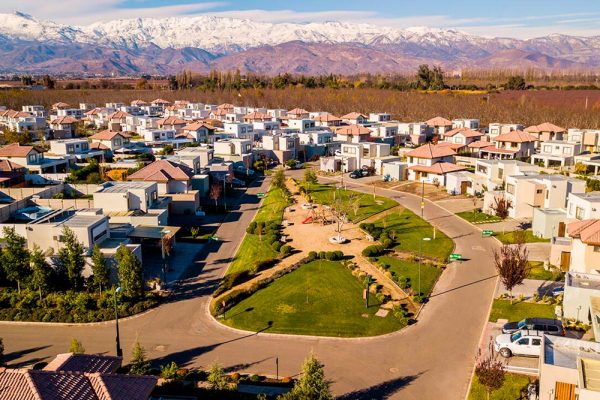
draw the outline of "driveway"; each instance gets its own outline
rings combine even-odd
[[[513,296],[517,297],[523,295],[526,299],[531,298],[537,293],[540,297],[549,293],[553,289],[557,287],[564,287],[564,282],[547,281],[530,279],[525,279],[522,284],[515,287],[512,292]],[[506,294],[508,294],[508,292],[500,282],[496,291],[496,297]]]
[[[124,321],[120,326],[126,363],[130,355],[129,350],[137,337],[156,363],[174,360],[180,365],[205,367],[216,360],[229,369],[272,375],[275,371],[275,357],[279,358],[280,376],[293,376],[297,375],[303,359],[313,350],[325,365],[327,378],[332,381],[332,391],[346,399],[392,398],[413,399],[465,399],[482,333],[487,320],[497,280],[490,256],[497,243],[489,238],[481,238],[480,230],[427,200],[424,213],[427,220],[454,239],[457,251],[466,259],[461,263],[451,263],[441,277],[428,303],[420,314],[418,323],[397,333],[376,338],[346,339],[307,337],[268,334],[268,329],[262,333],[246,333],[232,330],[219,324],[208,315],[207,307],[211,294],[234,256],[244,234],[244,229],[252,219],[258,207],[254,193],[266,191],[268,184],[265,180],[261,186],[249,189],[245,201],[216,232],[221,242],[207,244],[195,264],[194,271],[203,271],[183,284],[179,293],[156,310]],[[27,325],[1,322],[0,330],[8,360],[12,365],[43,360],[67,350],[72,337],[79,338],[90,353],[112,353],[114,346],[114,323],[108,323],[88,326]],[[378,194],[394,198],[407,208],[420,213],[419,196],[378,188]],[[373,188],[348,182],[348,188],[371,193]]]

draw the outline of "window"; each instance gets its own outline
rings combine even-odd
[[[115,138],[114,143],[115,146],[121,146],[122,144],[122,140],[119,138]]]
[[[462,144],[464,142],[462,137],[456,137],[455,139],[455,143]]]
[[[504,172],[503,168],[499,168],[498,171],[498,177],[499,179],[503,179]]]
[[[600,252],[600,246],[593,246],[593,252]]]
[[[514,194],[515,192],[515,186],[512,184],[507,184],[506,187],[506,192],[510,194]]]
[[[68,145],[67,148],[67,153],[73,153],[74,151],[74,146],[72,145]]]
[[[575,218],[581,220],[582,220],[585,218],[584,213],[584,209],[578,206],[576,206],[575,214]]]
[[[568,155],[570,155],[572,150],[570,147],[564,147],[563,150],[563,154]]]
[[[417,158],[417,163],[420,165],[428,165],[428,161],[427,159]]]
[[[167,132],[167,137],[168,139],[172,139],[174,136],[173,132]]]
[[[35,163],[36,161],[36,155],[34,154],[30,154],[28,157],[28,161],[31,163]]]
[[[541,344],[541,339],[539,339],[533,338],[531,343],[533,347],[534,346],[540,346]]]
[[[542,194],[543,193],[543,189],[537,189],[536,192],[536,194]]]
[[[529,338],[524,338],[520,339],[517,343],[519,345],[528,345],[529,343]]]
[[[551,153],[552,149],[551,151],[551,146],[549,145],[545,145],[544,148],[544,153]]]

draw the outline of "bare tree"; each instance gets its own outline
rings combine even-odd
[[[489,399],[492,392],[501,388],[504,382],[505,378],[504,364],[498,357],[494,350],[493,339],[490,338],[487,354],[484,354],[479,350],[475,368],[475,374],[477,377],[480,384],[485,387],[487,395],[487,399]]]
[[[491,206],[492,210],[494,211],[496,216],[504,220],[508,217],[509,213],[509,209],[513,206],[512,201],[503,197],[500,198],[496,197],[495,200],[495,204]]]
[[[512,302],[512,289],[516,286],[522,283],[527,276],[531,268],[528,261],[528,252],[523,242],[512,245],[503,245],[499,250],[494,250],[494,263],[500,277],[502,283],[510,295]]]
[[[217,207],[218,203],[218,199],[220,198],[222,190],[221,187],[222,186],[218,183],[213,183],[211,186],[210,190],[209,195],[210,198],[215,201],[215,207]]]

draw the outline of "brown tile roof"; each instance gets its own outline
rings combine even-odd
[[[334,131],[335,133],[341,135],[354,135],[352,136],[360,135],[364,135],[371,134],[371,130],[361,125],[348,125],[350,126],[346,126],[335,128]]]
[[[132,376],[113,374],[103,374],[95,373],[86,375],[100,400],[120,399],[135,400],[145,400],[149,397],[157,382],[157,378],[152,376]]]
[[[9,109],[0,112],[0,117],[11,118],[23,118],[30,117],[33,116],[29,113],[21,111],[11,110],[13,109]]]
[[[17,143],[13,143],[5,146],[0,147],[0,157],[26,157],[30,152],[35,150],[39,153],[43,153],[45,151],[39,147],[26,145],[21,145]]]
[[[253,112],[244,116],[244,120],[253,121],[269,121],[273,118],[271,116],[265,113],[261,112]]]
[[[452,121],[449,120],[439,116],[430,119],[425,122],[428,126],[436,127],[439,126],[451,126],[453,125]]]
[[[482,137],[482,133],[473,130],[468,128],[464,128],[459,128],[451,130],[445,133],[444,134],[445,137],[452,137],[459,133],[461,133],[465,138]]]
[[[295,108],[287,112],[288,116],[291,114],[292,115],[302,115],[310,113],[304,109],[300,108]]]
[[[122,119],[130,116],[132,115],[128,113],[123,111],[116,111],[111,114],[108,117],[109,120],[116,119]]]
[[[579,238],[583,242],[590,245],[599,246],[600,244],[600,219],[588,219],[590,220],[576,221],[571,223],[567,225],[567,231],[569,236],[575,238]]]
[[[0,160],[0,172],[14,172],[26,168],[22,166],[9,160]]]
[[[196,131],[202,128],[205,128],[211,131],[217,130],[216,129],[216,128],[206,123],[198,121],[190,123],[189,123],[181,129],[183,130],[192,131]]]
[[[147,101],[146,103],[145,101],[140,99],[135,99],[137,100],[133,100],[130,104],[132,106],[143,106],[147,105]]]
[[[470,148],[484,148],[492,146],[495,147],[494,144],[491,143],[486,141],[480,140],[479,140],[466,145]]]
[[[170,117],[160,119],[156,121],[157,125],[161,126],[168,125],[180,125],[187,124],[188,121],[182,119],[175,116],[168,116]]]
[[[90,139],[95,140],[110,140],[116,136],[118,135],[125,138],[131,136],[124,132],[107,130],[106,130],[99,132],[91,136],[90,135]]]
[[[439,175],[457,171],[466,170],[466,167],[460,166],[452,163],[444,162],[439,162],[441,163],[436,163],[431,166],[426,166],[416,165],[409,168],[411,170],[422,172],[433,173]]]
[[[105,145],[99,142],[94,142],[89,144],[89,148],[95,150],[107,150],[110,148]]]
[[[324,113],[314,118],[315,121],[320,122],[332,122],[341,121],[341,119],[329,113]]]
[[[70,105],[66,103],[62,102],[56,102],[58,103],[54,103],[51,107],[53,109],[66,108],[70,107]]]
[[[85,111],[85,115],[89,116],[94,115],[96,115],[100,113],[104,109],[97,107],[93,109],[86,112]]]
[[[341,117],[342,119],[351,120],[355,120],[361,117],[366,120],[367,116],[357,112],[351,112]]]
[[[63,353],[64,354],[59,354],[43,369],[47,371],[73,371],[96,373],[114,373],[121,365],[122,361],[122,357],[107,356],[101,355],[85,354]]]
[[[181,180],[188,181],[193,175],[193,171],[185,165],[164,159],[162,160],[157,160],[131,175],[129,177],[130,180],[137,180],[161,182],[166,182],[172,180]]]
[[[407,153],[406,152],[406,156],[410,157],[430,159],[439,158],[443,157],[456,155],[456,153],[451,147],[447,146],[432,145],[430,142]]]
[[[59,117],[51,121],[51,124],[55,125],[62,124],[71,124],[78,123],[78,121],[77,119],[70,116],[61,116],[63,117]]]
[[[217,107],[218,110],[232,110],[235,106],[232,104],[228,103],[224,103],[218,106]]]
[[[514,150],[501,148],[497,148],[497,147],[493,145],[491,146],[487,146],[483,148],[480,149],[481,151],[494,154],[515,154],[519,151],[518,150]]]
[[[211,115],[218,116],[224,116],[229,112],[225,109],[222,109],[220,108],[216,110],[211,112]]]
[[[567,131],[563,128],[548,122],[546,122],[539,125],[536,125],[525,128],[525,132],[533,133],[552,132],[565,132]]]
[[[84,374],[79,373],[65,372],[42,371],[38,370],[29,370],[27,373],[35,389],[39,395],[39,399],[67,399],[90,400],[95,400],[98,398],[91,384]]]
[[[151,104],[156,105],[167,105],[172,103],[168,101],[160,98],[159,98],[152,101]]]
[[[504,134],[499,135],[492,140],[499,142],[509,142],[516,143],[533,142],[537,140],[537,139],[526,132],[520,131],[515,130]]]
[[[4,368],[0,368],[0,400],[12,400],[16,399],[23,400],[39,400],[39,397],[35,388],[28,374],[28,370],[23,369],[11,370]]]

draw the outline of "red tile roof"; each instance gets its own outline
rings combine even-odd
[[[302,115],[309,114],[309,112],[304,109],[300,108],[295,108],[293,109],[288,111],[288,117],[291,113],[291,115]]]
[[[14,172],[22,169],[26,167],[24,167],[20,165],[9,160],[0,160],[0,172]]]
[[[117,131],[105,130],[100,132],[99,132],[91,136],[90,135],[90,139],[95,140],[110,140],[116,136],[120,136],[124,138],[129,137],[130,137],[130,135],[123,132]]]
[[[140,99],[135,99],[137,100],[133,100],[130,104],[132,106],[144,106],[148,103]]]
[[[449,120],[439,116],[428,120],[425,123],[429,126],[435,127],[442,126],[451,126],[453,125],[452,121]]]
[[[501,148],[498,148],[493,145],[491,146],[487,146],[483,148],[480,149],[480,151],[495,154],[515,154],[519,151],[518,150],[514,150]]]
[[[512,131],[507,133],[499,135],[492,140],[499,142],[507,142],[518,143],[531,142],[535,142],[537,139],[526,132],[520,131]]]
[[[567,231],[569,236],[575,238],[579,238],[582,242],[587,244],[596,246],[600,246],[600,219],[588,219],[590,220],[576,221],[571,223],[567,225]]]
[[[151,104],[156,105],[167,105],[172,103],[168,101],[160,98],[159,98],[152,101]]]
[[[259,112],[253,112],[244,116],[244,120],[251,121],[268,121],[273,120],[271,116],[265,113]]]
[[[406,156],[410,157],[430,159],[438,158],[456,155],[456,153],[453,149],[448,146],[442,145],[433,145],[430,143],[426,144],[408,152]]]
[[[341,121],[341,119],[329,113],[324,113],[314,118],[315,121],[320,122],[337,122]]]
[[[216,129],[216,128],[210,125],[203,122],[196,121],[196,122],[189,123],[181,129],[185,131],[196,131],[202,128],[205,128],[211,131],[217,130]]]
[[[452,137],[460,133],[461,134],[466,138],[481,137],[483,134],[477,131],[471,130],[473,129],[466,128],[462,127],[464,128],[459,128],[451,130],[445,133],[444,134],[445,137]]]
[[[45,151],[39,147],[26,145],[21,145],[17,143],[13,143],[15,144],[11,144],[4,146],[0,147],[0,157],[26,157],[30,152],[35,151],[39,153],[43,153]]]
[[[62,102],[56,102],[58,103],[54,103],[51,107],[53,109],[67,108],[71,106],[70,105],[66,103]]]
[[[567,131],[563,128],[548,122],[546,122],[539,125],[536,125],[525,128],[525,132],[533,133],[552,132],[565,132]]]
[[[132,115],[128,113],[123,111],[116,111],[109,115],[108,118],[109,120],[116,119],[123,119]]]
[[[171,180],[182,180],[187,181],[194,175],[192,170],[185,165],[164,159],[162,160],[157,160],[131,175],[129,177],[130,180],[138,180],[160,182],[167,182]]]
[[[416,165],[409,168],[409,169],[414,171],[431,173],[439,175],[457,171],[466,170],[466,167],[461,166],[451,163],[443,162],[439,162],[441,163],[436,163],[431,166],[426,166]]]
[[[469,149],[470,148],[482,148],[491,147],[489,146],[495,147],[494,144],[491,143],[486,141],[480,140],[479,140],[468,144]]]
[[[351,113],[344,115],[341,117],[342,119],[351,120],[355,120],[360,118],[361,116],[364,120],[365,119],[368,117],[364,115],[357,112],[351,112]]]
[[[218,106],[217,105],[217,109],[222,110],[233,110],[234,107],[236,107],[232,104],[228,103],[224,103]]]
[[[158,126],[171,125],[180,125],[187,124],[188,121],[182,119],[175,116],[168,116],[170,117],[160,119],[156,121],[156,122]]]
[[[348,125],[350,126],[346,126],[335,128],[334,131],[335,133],[341,135],[351,135],[355,136],[360,135],[369,135],[371,134],[371,130],[361,125]]]
[[[121,365],[122,361],[122,357],[107,356],[101,355],[85,354],[63,353],[64,354],[59,354],[43,369],[47,371],[76,371],[94,373],[98,372],[103,373],[114,373]]]
[[[62,124],[71,124],[78,123],[78,120],[70,116],[61,116],[63,117],[59,117],[51,121],[51,124],[55,125]]]

